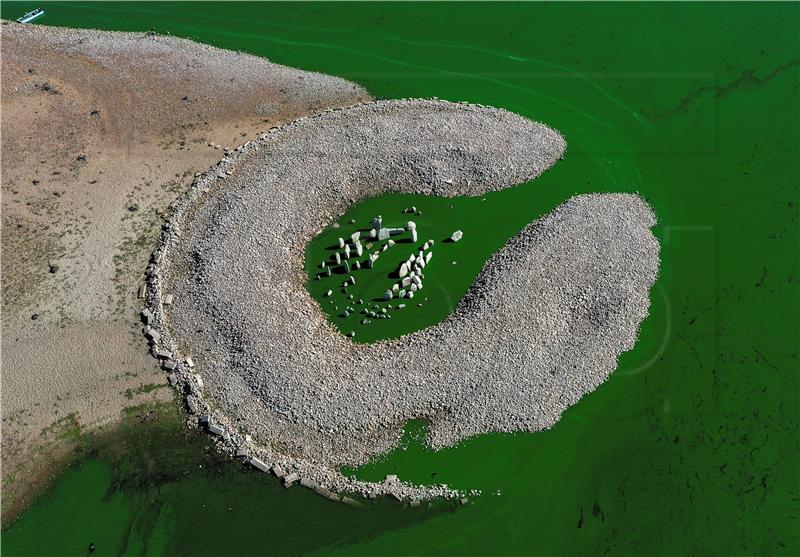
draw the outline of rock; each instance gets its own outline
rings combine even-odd
[[[395,245],[396,244],[394,240],[390,239],[389,239],[386,245],[387,247],[391,247]]]
[[[371,222],[371,228],[375,230],[379,230],[382,226],[382,216],[379,215],[378,217],[374,217]]]
[[[338,245],[339,249],[341,249],[345,247],[345,242],[343,238],[339,237],[338,240]]]
[[[428,250],[429,248],[429,242],[425,242],[422,247],[423,250]]]
[[[372,228],[369,232],[369,237],[374,239],[375,238],[377,237],[377,230],[374,228]],[[368,243],[367,248],[368,246],[368,250],[371,246]]]
[[[383,298],[385,299],[383,300],[390,300],[393,298],[393,294],[392,290],[388,289],[384,292]]]
[[[186,364],[191,370],[192,367],[193,369],[195,365],[191,357],[192,356],[187,356],[185,360]]]
[[[389,229],[385,228],[380,228],[378,232],[378,240],[385,240],[389,239],[390,235]]]
[[[399,271],[399,278],[403,278],[407,276],[409,272],[409,269],[407,263],[406,264],[405,262],[401,264]],[[406,286],[405,283],[404,286]]]
[[[359,257],[363,255],[363,247],[361,243],[359,242],[358,241],[355,245],[355,251],[357,256]]]
[[[414,297],[414,293],[413,291],[409,291],[406,297],[408,298],[412,298]]]
[[[430,253],[427,253],[424,260],[426,264],[431,260],[432,256],[432,252],[428,252]]]
[[[399,290],[398,295],[399,298],[404,298],[406,295],[406,291],[404,290]]]
[[[346,259],[343,263],[344,272],[346,273],[350,273],[351,271],[350,262],[347,260]]]
[[[332,289],[331,291],[330,289],[326,291],[324,295],[326,297],[330,297],[332,294]]]
[[[418,237],[417,230],[415,229],[411,231],[411,236],[412,242],[416,242],[418,241]]]
[[[398,284],[394,284],[392,287],[392,292],[398,292],[400,288]]]
[[[400,304],[396,307],[399,309],[404,309],[406,307],[405,304]]]
[[[463,233],[461,230],[457,230],[452,234],[450,238],[452,242],[457,242],[463,237]]]
[[[401,234],[406,231],[405,230],[404,228],[389,228],[389,234],[392,235],[397,235]]]
[[[404,277],[401,282],[401,286],[405,288],[406,287],[410,285],[411,283],[412,278],[410,277]]]
[[[279,464],[274,464],[271,468],[272,473],[278,478],[282,478],[287,474]]]
[[[340,264],[341,264],[342,258],[341,260],[341,256],[338,251],[334,255],[335,261],[337,265]]]
[[[416,223],[412,221],[408,221],[406,225],[406,229],[411,230],[415,230],[416,228]]]
[[[357,260],[355,261],[353,266],[355,270],[360,270],[361,268],[361,263]]]
[[[251,457],[249,462],[252,466],[266,473],[269,472],[269,467],[266,463],[255,457]]]
[[[351,240],[354,245],[357,243],[358,243],[361,233],[359,230],[351,235]]]
[[[350,247],[349,245],[345,245],[344,248],[344,255],[345,259],[349,259],[350,257]]]

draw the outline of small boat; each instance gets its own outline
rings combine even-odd
[[[17,19],[17,22],[22,23],[27,23],[43,15],[44,15],[44,9],[40,8],[36,8]]]

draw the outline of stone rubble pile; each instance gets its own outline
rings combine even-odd
[[[524,228],[489,260],[453,313],[442,323],[395,340],[359,346],[336,332],[306,288],[302,246],[358,200],[391,192],[472,197],[532,180],[561,158],[567,145],[556,131],[503,110],[441,101],[408,100],[370,103],[298,120],[232,152],[176,202],[149,265],[144,325],[159,334],[153,351],[177,365],[168,375],[184,394],[192,417],[210,416],[205,425],[220,446],[258,468],[329,497],[350,493],[371,497],[384,494],[410,502],[437,496],[461,498],[468,494],[446,485],[416,486],[395,479],[368,483],[339,473],[340,465],[360,465],[398,445],[406,419],[424,419],[429,423],[428,444],[436,450],[482,432],[532,430],[551,428],[564,410],[600,385],[614,369],[619,355],[633,347],[640,322],[647,316],[650,290],[658,271],[658,243],[650,231],[656,220],[648,204],[633,194],[578,195]],[[422,284],[432,246],[405,261],[407,274],[389,289],[391,294]],[[381,221],[371,223],[370,241],[392,235]],[[173,294],[172,306],[162,304],[166,293]]]

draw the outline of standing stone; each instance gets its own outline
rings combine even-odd
[[[326,291],[324,295],[326,297],[330,297],[332,294],[332,289],[331,291],[330,289]]]
[[[350,264],[348,260],[345,260],[343,264],[345,273],[349,273],[351,271]]]
[[[376,238],[377,236],[377,230],[374,228],[372,228],[369,233],[369,237],[372,238]]]
[[[342,259],[341,258],[341,254],[340,256],[339,252],[336,252],[334,256],[335,257],[336,265],[341,264]]]
[[[387,240],[390,236],[390,234],[389,229],[385,228],[380,228],[378,232],[378,239],[381,240]]]
[[[411,221],[408,221],[406,225],[406,228],[409,230],[415,230],[416,228],[416,226],[415,222]]]
[[[432,256],[432,252],[430,252],[426,254],[425,259],[426,265],[431,260]]]
[[[360,235],[361,234],[359,230],[351,235],[351,240],[353,244],[355,244],[359,241]]]
[[[392,300],[393,296],[393,294],[392,290],[388,289],[384,292],[384,300]]]
[[[357,259],[354,263],[354,269],[359,270],[361,269],[361,264]]]
[[[450,239],[454,242],[458,242],[463,236],[463,232],[461,230],[457,230],[452,234]]]
[[[339,239],[338,237],[338,246],[340,249],[345,247],[345,243],[344,239],[340,237]]]
[[[405,262],[401,264],[399,271],[399,278],[403,278],[407,276],[409,272],[408,264]]]
[[[380,229],[382,226],[382,216],[380,215],[378,216],[373,218],[371,224],[371,228],[375,229],[376,230]]]
[[[417,242],[418,240],[418,236],[417,231],[418,230],[414,229],[412,231],[411,229],[411,234],[412,242]]]
[[[349,259],[350,257],[350,247],[349,245],[345,245],[344,248],[344,255],[346,259]]]
[[[361,243],[360,242],[356,242],[355,247],[356,254],[358,257],[362,256],[363,252],[363,247]]]

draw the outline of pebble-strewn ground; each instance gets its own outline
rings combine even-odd
[[[568,200],[556,210],[526,227],[489,261],[453,315],[437,326],[391,341],[358,346],[334,330],[304,287],[303,247],[319,230],[358,199],[392,191],[447,195],[477,195],[534,179],[564,155],[565,139],[547,127],[503,110],[437,101],[410,100],[372,103],[303,119],[251,143],[220,164],[180,200],[154,259],[151,300],[156,328],[166,319],[168,327],[156,345],[176,352],[179,373],[202,413],[211,408],[211,422],[236,446],[326,488],[416,497],[448,492],[445,488],[417,489],[391,480],[379,485],[348,480],[335,471],[340,464],[360,464],[396,445],[404,421],[420,417],[430,421],[430,445],[439,449],[481,432],[545,429],[554,424],[566,408],[602,383],[615,367],[618,355],[633,346],[640,321],[647,315],[650,289],[657,275],[659,245],[650,231],[656,219],[646,203],[634,195],[583,195]],[[200,387],[181,358],[191,354],[203,383]],[[160,303],[168,293],[175,302],[163,308]]]

